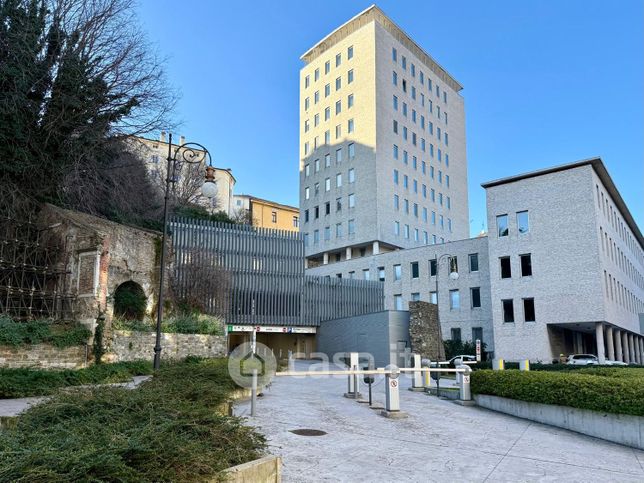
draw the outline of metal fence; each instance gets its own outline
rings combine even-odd
[[[191,280],[200,266],[217,267],[222,272],[211,290],[204,297],[203,304],[210,313],[224,315],[227,324],[248,324],[298,326],[315,326],[324,320],[379,311],[384,309],[383,283],[377,282],[306,276],[304,272],[304,245],[301,233],[183,218],[176,218],[170,224],[174,257],[174,271],[173,276],[179,296],[186,296],[191,289]]]

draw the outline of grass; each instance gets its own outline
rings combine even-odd
[[[222,470],[261,457],[265,448],[265,439],[253,429],[242,425],[242,419],[221,415],[216,408],[228,399],[235,385],[228,375],[226,360],[193,360],[163,366],[153,379],[144,383],[136,391],[110,387],[59,393],[47,402],[30,409],[19,418],[16,427],[0,431],[0,481],[48,482],[87,481],[151,482],[156,481],[203,481],[221,477]]]
[[[574,370],[542,371],[527,371],[508,370],[502,371],[480,370],[473,372],[471,378],[472,392],[476,394],[485,394],[538,403],[559,405],[610,413],[644,416],[644,368],[618,367],[588,367]]]
[[[45,319],[26,321],[16,321],[6,316],[0,316],[0,345],[16,347],[45,343],[47,343],[59,348],[79,346],[86,344],[91,334],[90,330],[78,323],[66,322],[57,322]]]
[[[151,374],[153,365],[148,361],[135,361],[110,364],[94,365],[84,369],[74,370],[48,370],[21,368],[10,369],[6,368],[0,368],[0,398],[16,398],[49,395],[55,393],[58,389],[63,387],[96,384],[104,384],[130,381],[133,376]]]

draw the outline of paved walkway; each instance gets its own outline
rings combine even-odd
[[[463,407],[448,401],[406,390],[411,381],[403,376],[401,383],[401,409],[410,415],[406,420],[392,420],[381,417],[365,405],[341,396],[346,389],[346,379],[322,377],[310,378],[282,377],[275,379],[263,397],[259,398],[257,417],[248,419],[248,423],[255,425],[269,438],[269,452],[283,457],[283,476],[285,482],[345,481],[350,482],[428,481],[447,482],[534,482],[644,482],[644,452],[575,433],[524,420],[476,407]],[[288,431],[299,428],[318,429],[328,433],[323,436],[299,436]],[[383,380],[379,379],[374,386],[374,400],[384,404]],[[237,404],[236,414],[249,416],[249,402]],[[304,370],[309,366],[307,362],[298,362],[295,369]]]
[[[0,399],[0,417],[15,417],[33,405],[47,399],[46,397],[30,397],[26,398],[6,399]],[[128,389],[133,389],[146,380],[147,380],[152,376],[134,376],[131,382],[101,385],[95,386],[97,387],[108,386],[119,387],[124,387]],[[88,387],[90,386],[69,386],[63,389]]]

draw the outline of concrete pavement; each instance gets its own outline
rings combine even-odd
[[[412,384],[405,376],[401,381],[401,409],[410,415],[406,420],[390,420],[382,417],[365,405],[341,396],[346,390],[346,378],[317,377],[313,378],[280,377],[275,379],[258,403],[258,417],[248,419],[248,423],[256,426],[268,437],[270,453],[282,456],[284,482],[346,481],[351,482],[367,481],[508,482],[558,481],[577,482],[644,482],[644,452],[571,432],[535,423],[476,407],[463,407],[435,397],[405,390]],[[317,429],[328,433],[323,436],[299,436],[289,431],[300,428]],[[384,404],[383,378],[373,386],[375,401]],[[249,416],[249,402],[243,402],[236,405],[236,415]],[[297,361],[296,369],[305,370],[309,363]],[[362,393],[366,395],[366,387],[362,386]]]

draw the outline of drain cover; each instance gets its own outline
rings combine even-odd
[[[297,435],[306,436],[322,436],[328,434],[324,431],[313,429],[294,429],[296,430],[291,430],[289,431]]]

